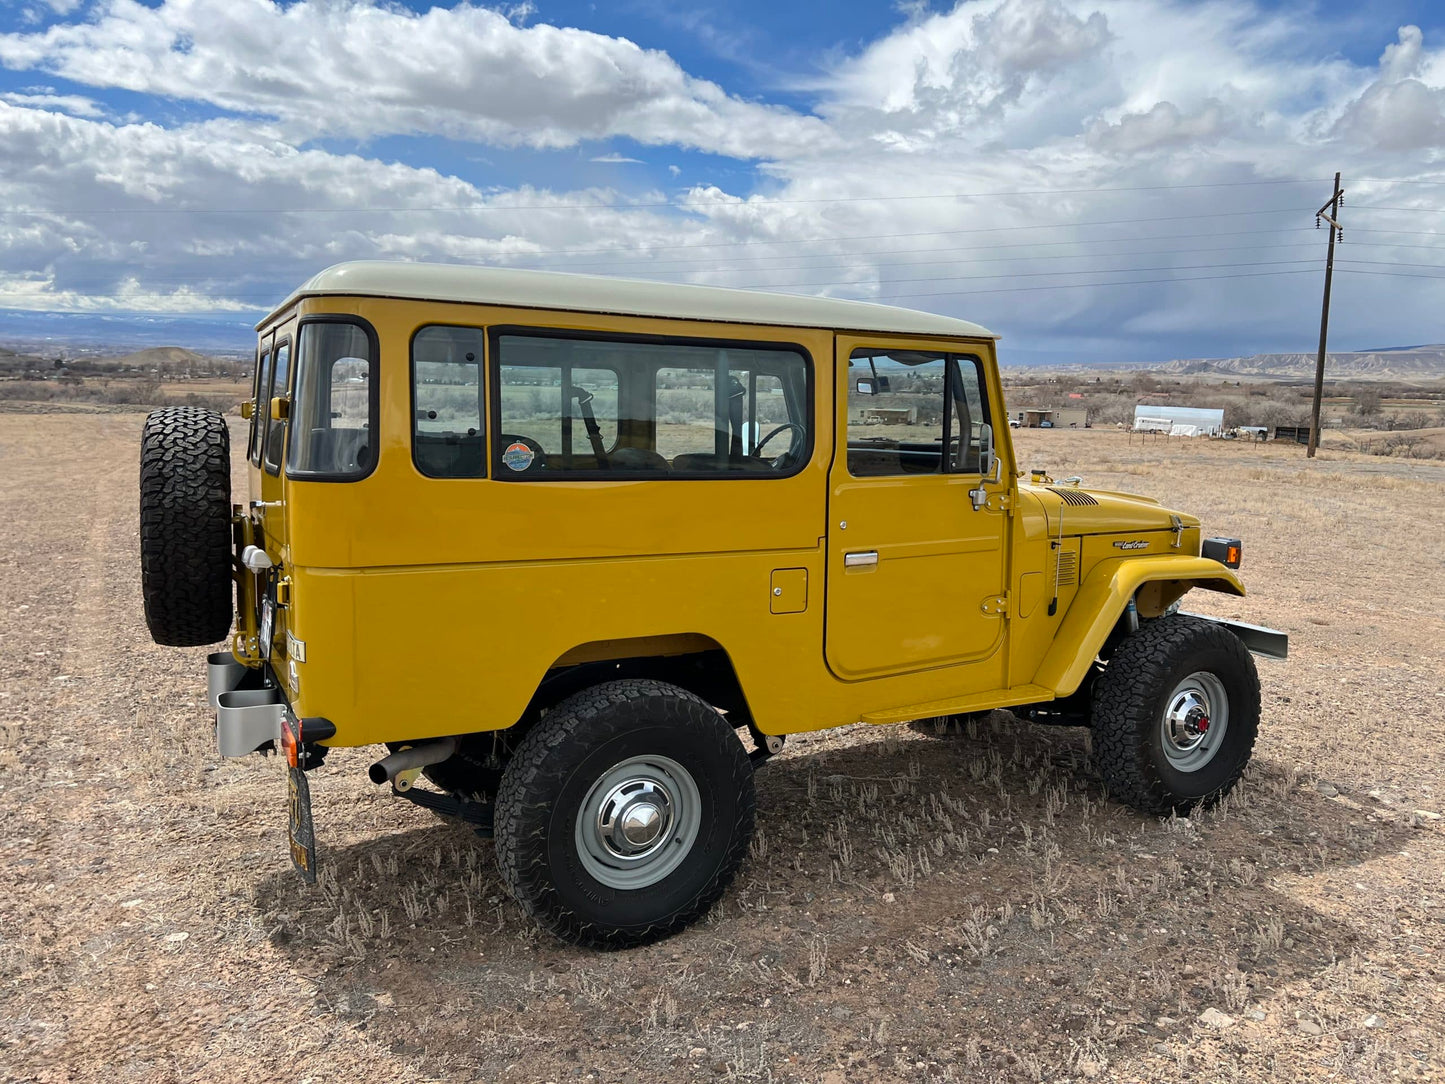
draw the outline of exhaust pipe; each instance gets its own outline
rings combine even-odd
[[[393,753],[370,766],[368,773],[372,782],[378,785],[390,782],[401,792],[410,789],[416,774],[423,767],[444,761],[454,754],[457,748],[457,739],[449,737],[406,748]]]

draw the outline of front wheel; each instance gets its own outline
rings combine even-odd
[[[1214,803],[1235,785],[1252,754],[1260,712],[1260,689],[1254,663],[1245,645],[1229,630],[1199,618],[1173,614],[1146,623],[1135,633],[1121,642],[1095,686],[1091,722],[1094,757],[1112,794],[1126,804],[1149,814],[1184,813],[1197,805]]]
[[[653,680],[620,680],[581,691],[552,709],[523,739],[503,775],[496,802],[496,852],[501,875],[516,899],[541,925],[566,941],[593,947],[618,948],[647,943],[672,934],[701,916],[722,894],[739,867],[752,835],[754,815],[752,766],[731,725],[711,706],[685,690]]]

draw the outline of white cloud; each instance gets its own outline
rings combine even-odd
[[[961,314],[1068,352],[1178,335],[1307,336],[1318,301],[1315,275],[1037,291],[1083,269],[1104,281],[1237,271],[1317,258],[1311,215],[1329,186],[1108,191],[1345,174],[1353,199],[1398,205],[1429,190],[1351,178],[1440,178],[1445,50],[1414,27],[1402,28],[1375,68],[1340,58],[1331,27],[1237,0],[968,0],[943,13],[911,7],[894,31],[841,59],[811,86],[814,115],[745,100],[630,42],[463,6],[420,14],[346,0],[170,0],[154,8],[127,0],[106,0],[87,22],[0,37],[0,63],[98,87],[118,87],[237,111],[227,119],[172,128],[75,116],[86,98],[35,87],[0,105],[1,208],[54,208],[48,216],[0,216],[0,276],[32,308],[92,297],[152,298],[155,305],[195,305],[210,297],[263,306],[325,263],[359,257],[480,261],[889,299]],[[713,184],[705,162],[687,165],[694,186],[675,210],[631,207],[613,190],[567,191],[553,155],[542,186],[490,191],[437,172],[307,148],[317,134],[369,137],[421,132],[494,145],[471,163],[503,163],[507,146],[560,147],[613,138],[766,160],[755,172]],[[1337,278],[1335,332],[1389,341],[1432,307],[1420,301],[1438,282]],[[1288,207],[1278,216],[1190,220],[1185,215]],[[667,203],[668,194],[628,192],[634,203]],[[223,208],[227,214],[171,214],[185,208]],[[975,198],[912,198],[950,193],[998,193]],[[606,152],[592,161],[625,164],[636,160]],[[1153,220],[1098,229],[1077,223]]]
[[[545,25],[522,27],[498,11],[465,5],[417,13],[357,0],[302,0],[284,7],[272,0],[166,0],[154,8],[133,0],[105,0],[90,22],[55,25],[36,33],[0,35],[0,63],[12,68],[39,69],[93,87],[112,87],[184,100],[203,101],[227,110],[284,120],[296,138],[431,133],[467,140],[548,148],[571,146],[583,140],[624,136],[646,145],[673,144],[741,158],[768,157],[829,140],[828,130],[818,119],[729,96],[716,84],[689,76],[667,55],[612,36]]]
[[[617,153],[609,153],[607,154],[593,157],[588,160],[594,163],[611,164],[644,164],[641,159],[630,157]]]
[[[1403,152],[1445,148],[1445,87],[1428,85],[1419,78],[1430,58],[1424,49],[1423,34],[1417,26],[1406,26],[1399,29],[1397,42],[1387,46],[1380,59],[1379,77],[1348,105],[1335,124],[1335,135],[1384,151]]]
[[[63,95],[50,92],[9,92],[0,94],[0,100],[12,105],[58,110],[79,116],[96,117],[103,115],[103,111],[94,100],[80,95]]]
[[[1217,142],[1225,132],[1225,114],[1219,102],[1210,102],[1197,113],[1186,117],[1171,102],[1160,101],[1146,113],[1125,113],[1116,124],[1098,120],[1088,129],[1087,140],[1091,146],[1113,153],[1130,154],[1188,146],[1203,147]]]

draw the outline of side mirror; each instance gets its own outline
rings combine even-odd
[[[289,401],[282,397],[275,397],[270,400],[269,409],[269,416],[272,421],[284,421],[288,419],[289,415]]]
[[[856,382],[855,389],[858,394],[870,395],[875,393],[874,382],[869,379],[861,379]]]

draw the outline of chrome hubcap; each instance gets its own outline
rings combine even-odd
[[[673,819],[673,798],[661,783],[653,779],[639,778],[626,780],[611,790],[602,801],[597,813],[597,831],[605,847],[617,858],[630,861],[645,856],[662,840]]]
[[[687,769],[672,759],[659,756],[637,756],[614,765],[590,787],[578,810],[574,838],[581,865],[595,880],[615,889],[634,890],[650,887],[670,875],[689,854],[699,834],[701,822],[701,800],[696,783]]]
[[[1198,771],[1210,762],[1221,747],[1228,724],[1228,699],[1222,683],[1215,674],[1198,671],[1182,680],[1168,698],[1161,722],[1162,749],[1167,759],[1175,769],[1186,772]]]

